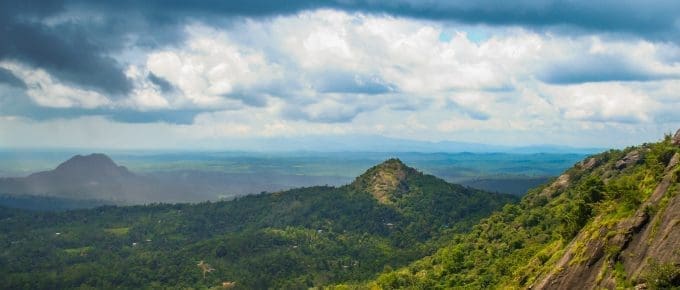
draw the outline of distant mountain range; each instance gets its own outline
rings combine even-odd
[[[315,185],[342,185],[350,183],[353,175],[366,169],[377,160],[400,156],[436,175],[449,181],[489,191],[522,195],[528,189],[541,183],[582,157],[577,154],[443,153],[304,153],[226,153],[178,153],[162,155],[115,155],[126,163],[142,169],[140,174],[117,164],[105,154],[75,155],[52,169],[34,173],[21,177],[0,178],[0,204],[29,208],[44,209],[51,204],[57,209],[84,207],[100,204],[116,204],[123,205],[159,202],[197,202],[227,198],[266,191],[270,192]],[[4,154],[5,166],[13,164],[20,168],[32,160],[58,160],[56,154],[62,157],[67,153],[46,153],[33,156],[26,152],[21,152],[16,156]],[[39,202],[39,197],[51,197]]]
[[[603,148],[583,147],[574,147],[548,144],[525,146],[518,146],[496,145],[470,142],[444,141],[434,142],[395,138],[372,135],[332,136],[321,135],[323,136],[306,136],[294,138],[275,137],[269,138],[259,138],[250,140],[233,140],[228,144],[223,144],[218,147],[230,150],[259,151],[294,151],[339,152],[419,152],[426,153],[443,152],[452,153],[459,152],[482,153],[518,153],[522,154],[541,153],[566,153],[589,154],[603,151]]]

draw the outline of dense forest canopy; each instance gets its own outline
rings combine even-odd
[[[486,192],[448,183],[410,168],[397,159],[392,159],[370,169],[350,185],[339,187],[312,187],[248,196],[229,201],[194,204],[161,204],[127,207],[105,206],[90,210],[78,210],[54,213],[3,210],[0,218],[0,243],[4,244],[0,256],[1,288],[36,289],[93,287],[97,288],[188,287],[210,287],[233,281],[238,288],[304,288],[348,281],[361,281],[369,279],[387,267],[398,267],[433,252],[440,243],[453,233],[466,230],[481,218],[515,200],[513,196]],[[375,195],[380,190],[381,199]]]

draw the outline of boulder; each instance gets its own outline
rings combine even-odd
[[[637,163],[641,160],[641,154],[638,150],[634,150],[630,152],[620,160],[615,163],[615,168],[619,170],[626,168]]]
[[[594,157],[590,157],[592,158],[589,158],[580,162],[579,163],[578,165],[584,170],[589,170],[596,166],[600,164],[599,160]]]

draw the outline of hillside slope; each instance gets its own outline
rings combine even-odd
[[[438,288],[556,289],[644,288],[663,289],[680,286],[680,173],[680,129],[673,137],[668,136],[661,142],[629,148],[623,151],[613,150],[593,156],[577,164],[550,183],[529,192],[519,204],[506,205],[503,210],[483,220],[469,233],[457,235],[435,253],[404,268],[382,274],[374,281],[360,287],[433,289]]]
[[[408,167],[395,158],[371,169],[351,184],[343,187],[314,187],[242,197],[235,200],[214,203],[112,207],[54,213],[42,213],[0,210],[0,284],[1,289],[15,289],[128,288],[204,288],[218,286],[223,282],[236,282],[236,288],[251,289],[299,289],[347,281],[361,281],[373,277],[386,267],[399,267],[431,253],[443,238],[462,231],[505,204],[517,200],[512,196],[485,192],[451,184]],[[380,188],[378,196],[374,190]]]

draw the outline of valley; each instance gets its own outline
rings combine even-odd
[[[586,155],[571,153],[538,153],[524,154],[502,153],[411,153],[407,152],[387,153],[348,152],[340,153],[324,152],[288,153],[202,152],[192,153],[114,152],[111,156],[100,154],[78,154],[70,152],[5,152],[0,154],[0,169],[10,176],[0,178],[0,205],[28,208],[33,204],[45,204],[44,198],[61,198],[53,201],[55,208],[80,208],[107,204],[130,205],[134,204],[213,201],[233,198],[238,196],[320,185],[341,186],[349,183],[358,175],[375,164],[395,156],[427,173],[437,176],[447,181],[487,191],[523,195],[527,190],[548,180],[584,157]],[[68,169],[77,166],[88,167],[79,172]],[[81,157],[75,159],[70,154]]]
[[[372,168],[348,185],[337,187],[311,187],[241,197],[231,201],[209,202],[194,204],[163,204],[127,207],[106,206],[90,210],[80,210],[57,213],[3,210],[0,219],[0,242],[4,245],[0,260],[1,288],[19,288],[30,289],[92,287],[155,288],[213,287],[224,281],[235,281],[238,288],[304,288],[346,281],[360,281],[370,278],[387,267],[398,267],[430,253],[447,237],[454,233],[465,231],[481,218],[518,199],[511,195],[491,193],[455,185],[408,167],[397,159],[391,159]],[[201,260],[215,269],[204,278],[196,265]]]

